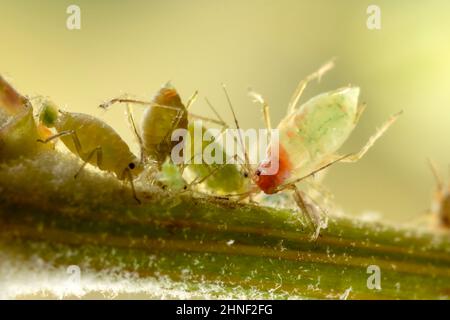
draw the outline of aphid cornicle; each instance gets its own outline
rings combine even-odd
[[[300,208],[309,218],[310,222],[317,225],[319,217],[307,209],[304,199],[304,194],[297,188],[296,184],[336,162],[354,162],[360,159],[397,118],[400,113],[394,115],[371,137],[367,143],[358,153],[342,156],[335,153],[347,139],[355,127],[365,107],[358,105],[360,89],[354,86],[349,86],[316,96],[297,108],[298,101],[308,82],[315,78],[319,78],[335,65],[332,61],[327,63],[318,70],[300,82],[289,104],[287,116],[281,120],[277,127],[279,134],[279,140],[269,143],[278,143],[279,154],[271,154],[269,145],[267,156],[254,170],[247,162],[244,166],[259,190],[267,194],[271,194],[289,189],[293,191],[294,200]],[[258,93],[250,92],[256,101],[262,104],[267,129],[271,129],[268,105]],[[237,127],[239,127],[234,110],[227,92],[224,90]],[[266,171],[271,168],[274,161],[278,164],[278,170],[274,173]]]
[[[80,173],[88,162],[102,170],[114,173],[120,181],[126,179],[130,182],[134,198],[140,202],[136,195],[133,182],[133,177],[142,172],[143,168],[140,161],[130,150],[128,146],[114,130],[114,129],[102,121],[92,116],[86,114],[66,112],[58,109],[52,102],[46,101],[42,107],[39,118],[44,125],[50,128],[55,128],[58,133],[44,140],[38,140],[39,142],[46,143],[59,138],[71,152],[81,158],[84,162],[80,169],[75,175],[75,177]]]

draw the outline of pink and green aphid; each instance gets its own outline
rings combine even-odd
[[[287,114],[277,126],[279,140],[270,142],[266,158],[254,169],[247,162],[244,166],[257,188],[267,194],[274,194],[286,190],[292,190],[294,199],[297,204],[313,224],[318,224],[320,219],[318,215],[308,210],[304,200],[305,194],[297,187],[298,183],[337,162],[354,162],[359,160],[395,121],[401,112],[390,117],[359,152],[347,155],[340,155],[336,152],[348,138],[358,122],[365,107],[358,102],[360,91],[359,87],[349,86],[315,96],[305,103],[297,107],[298,101],[308,82],[316,78],[320,78],[323,74],[334,66],[334,62],[329,62],[300,82],[296,91],[290,101]],[[270,119],[268,105],[259,93],[251,92],[252,97],[263,106],[264,116],[267,129],[272,129]],[[270,151],[272,142],[278,144],[278,153],[272,155]],[[273,167],[274,161],[278,166],[278,171],[269,173],[268,169]],[[234,116],[234,110],[231,104],[230,106]]]

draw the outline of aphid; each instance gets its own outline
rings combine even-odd
[[[132,99],[122,98],[113,99],[99,106],[105,110],[115,103],[131,103],[145,106],[145,108],[141,123],[140,130],[136,128],[131,111],[129,111],[129,118],[141,148],[141,159],[147,161],[152,160],[161,166],[169,155],[176,142],[171,141],[171,133],[178,128],[187,128],[188,121],[187,116],[187,110],[176,90],[167,82],[149,102]]]
[[[71,152],[81,158],[84,162],[75,176],[79,175],[87,163],[96,166],[102,170],[115,173],[119,180],[123,180],[127,179],[130,183],[133,195],[136,201],[140,203],[139,199],[137,198],[133,182],[133,178],[143,170],[140,160],[131,152],[128,146],[114,130],[114,129],[102,121],[92,116],[85,114],[68,112],[60,110],[51,102],[48,101],[44,103],[39,116],[42,123],[49,128],[55,128],[58,133],[45,139],[38,139],[39,142],[46,143],[59,138]]]
[[[267,158],[261,162],[256,169],[252,169],[246,156],[244,167],[250,175],[257,188],[267,194],[273,194],[285,190],[292,190],[295,202],[307,216],[312,224],[318,225],[320,216],[308,210],[304,199],[305,195],[295,184],[311,176],[336,162],[354,162],[360,159],[397,118],[400,113],[394,115],[371,137],[367,143],[358,153],[342,156],[335,153],[346,140],[356,125],[365,107],[358,105],[358,100],[360,89],[352,85],[316,96],[297,108],[298,101],[308,82],[316,78],[320,78],[324,73],[333,67],[333,62],[329,62],[317,71],[300,82],[288,106],[288,113],[280,122],[277,127],[279,134],[279,154],[270,154],[271,147],[268,148]],[[261,103],[264,109],[264,116],[267,129],[271,129],[268,104],[259,94],[251,93],[257,102]],[[234,109],[224,86],[225,93],[237,127],[239,128]],[[278,163],[278,171],[273,174],[266,170],[271,167],[273,161]]]
[[[157,172],[156,177],[157,181],[159,181],[164,189],[168,188],[169,190],[177,192],[182,192],[188,189],[188,184],[183,177],[182,173],[176,165],[169,161],[165,161],[162,165],[160,170]]]
[[[10,85],[4,78],[0,76],[0,161],[5,161],[15,159],[21,156],[30,156],[41,150],[52,148],[52,145],[43,146],[36,144],[36,139],[43,139],[47,137],[49,132],[44,126],[36,125],[33,115],[33,108],[29,99],[21,94]]]
[[[203,140],[199,150],[195,149],[194,143],[191,142],[191,154],[194,155],[201,153],[201,155],[206,148],[213,148],[218,153],[222,154],[221,159],[225,160],[223,164],[210,163],[212,164],[202,163],[198,164],[192,163],[187,166],[187,170],[195,177],[193,182],[201,185],[203,183],[205,189],[213,192],[217,195],[222,195],[235,193],[238,194],[248,190],[248,180],[237,165],[233,163],[226,163],[226,160],[231,160],[231,156],[229,156],[218,139],[212,139],[212,141],[207,141]],[[194,130],[195,122],[190,122],[188,128],[191,137],[194,137]],[[203,137],[208,130],[204,127],[201,127]]]
[[[437,227],[446,230],[450,230],[450,187],[449,183],[445,184],[442,178],[433,162],[429,159],[429,164],[432,172],[436,180],[436,189],[432,205],[432,213],[437,221]]]
[[[188,113],[189,108],[195,100],[197,93],[192,96],[185,106],[175,88],[169,84],[165,84],[149,102],[145,101],[122,98],[113,99],[101,105],[101,108],[106,109],[114,103],[131,103],[146,106],[140,125],[140,130],[137,129],[130,109],[128,109],[130,123],[141,147],[142,160],[146,162],[154,161],[159,167],[158,180],[173,190],[187,190],[188,186],[203,185],[205,189],[219,193],[242,192],[245,182],[241,175],[239,168],[233,164],[191,164],[177,168],[179,172],[174,174],[175,166],[166,160],[170,157],[172,149],[179,141],[171,141],[172,133],[177,129],[187,129],[193,137],[194,126],[192,121],[188,123],[188,119],[198,119],[225,126],[225,124],[213,107],[209,104],[220,120],[209,118]],[[192,181],[181,189],[181,181],[185,168]],[[200,152],[210,144],[219,144],[215,140],[213,141],[203,141]],[[224,153],[224,158],[228,157],[218,145],[216,149]],[[202,127],[203,133],[208,129]],[[198,150],[191,153],[193,157]],[[193,140],[190,145],[193,149]]]

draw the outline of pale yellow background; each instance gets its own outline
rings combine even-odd
[[[450,1],[304,1],[294,0],[272,1],[253,0],[229,1],[194,0],[136,1],[100,1],[0,0],[0,72],[9,77],[22,92],[32,95],[39,94],[51,96],[53,100],[68,110],[90,113],[101,117],[116,128],[129,143],[134,143],[120,107],[105,114],[95,107],[104,100],[126,92],[149,98],[162,83],[171,79],[185,99],[196,89],[211,99],[227,120],[231,120],[220,86],[221,81],[227,84],[243,127],[262,126],[260,111],[245,95],[249,85],[263,93],[272,106],[273,121],[278,122],[298,81],[329,58],[338,57],[336,69],[324,78],[321,84],[311,84],[304,98],[351,83],[362,87],[362,99],[368,103],[368,108],[356,130],[344,148],[346,152],[356,150],[391,113],[404,109],[406,113],[359,164],[335,165],[325,181],[336,196],[337,201],[348,211],[357,214],[368,210],[377,211],[390,220],[407,221],[418,217],[428,208],[434,183],[425,161],[428,156],[434,158],[446,174],[450,160],[450,17]],[[382,9],[382,30],[372,32],[366,28],[366,7],[374,2]],[[70,3],[81,6],[82,29],[77,31],[66,30],[66,8]],[[193,108],[195,112],[210,114],[202,98]]]

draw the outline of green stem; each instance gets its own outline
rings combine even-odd
[[[445,236],[427,234],[408,229],[397,229],[377,223],[366,223],[346,218],[330,218],[328,226],[316,241],[311,241],[311,231],[303,228],[302,220],[297,213],[212,198],[195,198],[188,194],[176,194],[154,190],[140,193],[143,205],[136,205],[128,192],[113,177],[86,172],[77,181],[72,178],[78,164],[72,157],[53,152],[43,152],[34,158],[0,166],[0,251],[13,259],[25,260],[38,256],[56,266],[76,265],[100,271],[111,269],[136,272],[142,279],[165,276],[175,282],[185,283],[188,270],[188,287],[194,294],[200,292],[205,283],[219,284],[232,297],[237,287],[250,296],[255,289],[263,297],[280,298],[295,297],[318,298],[338,298],[351,287],[349,298],[357,299],[434,298],[447,298],[450,292],[450,239]],[[381,290],[367,288],[367,280],[370,275],[367,271],[369,265],[379,266],[381,273]]]

